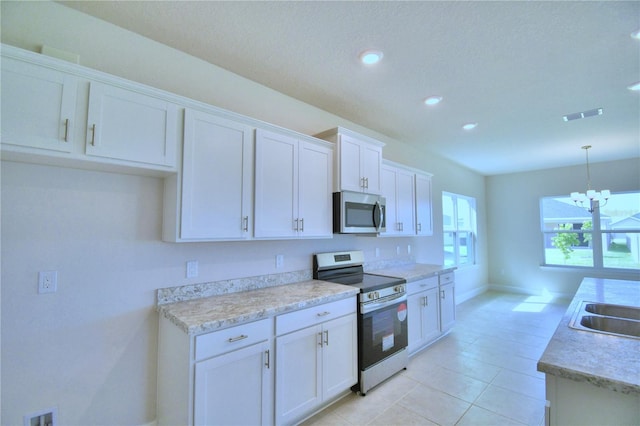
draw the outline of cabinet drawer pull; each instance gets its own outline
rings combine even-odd
[[[418,232],[421,232],[422,231],[421,227],[421,223],[419,223],[418,222],[417,227]]]
[[[243,219],[243,231],[248,232],[248,216],[245,216]]]
[[[90,142],[92,146],[95,146],[95,130],[96,126],[94,123],[92,126],[92,135],[91,142]]]
[[[299,219],[295,218],[297,219],[294,219],[295,224],[294,227],[294,231],[299,231]]]
[[[328,346],[329,344],[329,334],[328,330],[326,330],[324,331],[325,337],[325,345]]]
[[[267,350],[265,352],[265,366],[266,368],[270,368],[270,352],[271,351]]]
[[[69,119],[66,119],[65,122],[65,126],[64,141],[67,142],[68,142],[68,137],[69,123]]]
[[[304,218],[301,218],[300,221],[300,231],[303,232],[304,232]]]
[[[330,314],[330,312],[328,311],[323,311],[325,312],[318,313],[317,316],[319,317],[323,317]]]
[[[231,343],[235,342],[248,338],[248,335],[239,335],[241,336],[232,337],[228,339],[228,342]]]
[[[321,348],[323,345],[323,343],[322,332],[321,332],[317,333],[317,334],[319,338],[318,340],[318,344]]]
[[[441,299],[445,299],[445,291],[443,290],[440,291],[441,295]]]

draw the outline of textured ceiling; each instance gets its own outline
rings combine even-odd
[[[640,156],[640,93],[628,91],[627,86],[640,80],[640,42],[629,35],[640,28],[640,2],[454,2],[337,1],[265,2],[170,1],[122,2],[83,1],[61,3],[185,52],[383,134],[439,154],[485,175],[549,168],[585,163],[582,145],[591,144],[590,161],[599,162]],[[373,68],[359,64],[357,54],[370,47],[384,51],[384,60]],[[603,107],[604,115],[564,123],[563,115]],[[423,98],[436,94],[444,97],[443,103],[433,107],[422,105]],[[460,128],[465,122],[479,122],[477,129],[467,132]]]

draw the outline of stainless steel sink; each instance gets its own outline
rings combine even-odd
[[[611,317],[624,318],[636,320],[640,320],[640,307],[633,307],[600,303],[587,303],[585,306],[585,310],[588,312],[600,315]]]
[[[580,330],[607,334],[637,339],[640,339],[640,307],[635,307],[602,303],[582,302],[579,305],[569,325],[572,328]]]
[[[580,324],[585,327],[590,329],[613,334],[640,338],[640,321],[629,320],[611,317],[602,316],[586,315],[581,317]]]

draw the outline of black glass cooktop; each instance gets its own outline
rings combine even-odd
[[[360,274],[356,274],[343,276],[336,276],[324,280],[341,284],[349,285],[360,288],[361,292],[366,292],[376,290],[397,284],[401,284],[406,281],[402,278],[364,273]]]

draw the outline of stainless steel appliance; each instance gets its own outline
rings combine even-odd
[[[335,192],[333,195],[333,215],[334,233],[353,233],[364,234],[377,233],[386,231],[385,215],[386,209],[386,199],[378,195],[346,191],[341,192]]]
[[[334,253],[322,253],[314,255],[314,263],[313,274],[315,279],[350,285],[360,288],[358,303],[358,352],[359,382],[351,389],[364,395],[372,388],[406,367],[408,363],[407,345],[408,341],[407,322],[407,308],[406,281],[400,278],[364,273],[364,256],[362,251],[347,251]]]

